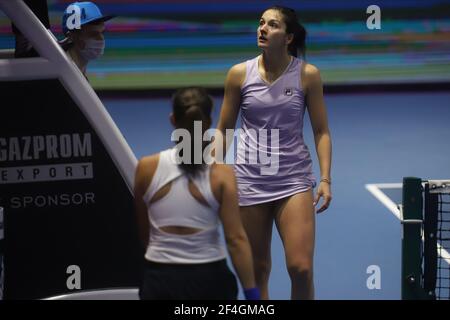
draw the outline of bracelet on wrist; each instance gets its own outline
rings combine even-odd
[[[324,182],[330,185],[331,185],[331,183],[330,179],[324,178],[323,178],[319,180],[321,181],[319,182]]]

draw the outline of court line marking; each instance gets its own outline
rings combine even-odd
[[[403,184],[401,183],[381,183],[379,184],[366,184],[365,186],[368,191],[376,198],[387,208],[388,208],[390,212],[400,220],[401,220],[400,213],[400,212],[397,206],[385,193],[380,190],[381,188],[386,189],[395,189],[402,188]]]
[[[403,184],[401,183],[380,183],[376,184],[365,184],[365,188],[378,200],[400,221],[401,219],[400,215],[400,211],[398,207],[381,189],[395,189],[402,188]],[[450,253],[446,250],[437,242],[437,246],[440,253],[441,258],[444,259],[450,266]],[[424,240],[423,236],[421,240]]]

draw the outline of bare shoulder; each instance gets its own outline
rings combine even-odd
[[[320,72],[320,71],[315,65],[311,64],[305,62],[305,63],[302,64],[301,71],[302,85],[306,91],[312,86],[317,85],[321,85],[322,83]]]
[[[307,63],[303,63],[305,64],[302,64],[302,76],[305,80],[310,81],[314,81],[318,79],[320,79],[320,71],[315,65]]]
[[[246,69],[246,62],[241,62],[243,63],[236,64],[231,67],[229,71],[230,74],[237,75],[237,76],[241,75],[245,75]]]
[[[245,79],[246,73],[246,63],[242,62],[231,67],[228,72],[227,78],[227,82],[230,84],[237,85],[241,85]]]
[[[231,178],[234,177],[234,170],[232,166],[227,164],[220,164],[216,163],[212,165],[212,172],[216,172],[214,173],[219,177],[226,178],[231,176]]]
[[[142,170],[144,171],[149,170],[153,167],[155,167],[155,170],[159,160],[159,154],[152,154],[154,155],[150,155],[142,157],[138,162],[138,170]]]
[[[159,154],[154,154],[148,156],[142,157],[138,162],[136,170],[136,174],[135,179],[136,187],[142,190],[142,191],[146,189],[149,185],[152,179],[157,167],[159,159]]]

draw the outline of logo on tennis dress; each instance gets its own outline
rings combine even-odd
[[[292,96],[293,92],[293,88],[285,88],[284,92],[285,96]]]

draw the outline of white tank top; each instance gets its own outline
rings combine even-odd
[[[150,230],[149,243],[146,251],[145,258],[150,261],[165,263],[181,263],[185,264],[204,263],[220,260],[226,258],[226,252],[221,240],[219,231],[220,223],[218,212],[220,205],[214,197],[210,184],[210,166],[206,166],[204,170],[199,171],[195,177],[188,176],[176,163],[175,158],[177,150],[173,148],[160,152],[157,169],[143,199],[147,205],[150,224]],[[186,235],[179,235],[166,232],[160,229],[165,226],[179,226],[203,229],[197,233]],[[192,196],[188,188],[189,180],[193,182],[209,206],[201,203]],[[170,182],[172,182],[169,192],[162,198],[150,204],[155,193]]]

